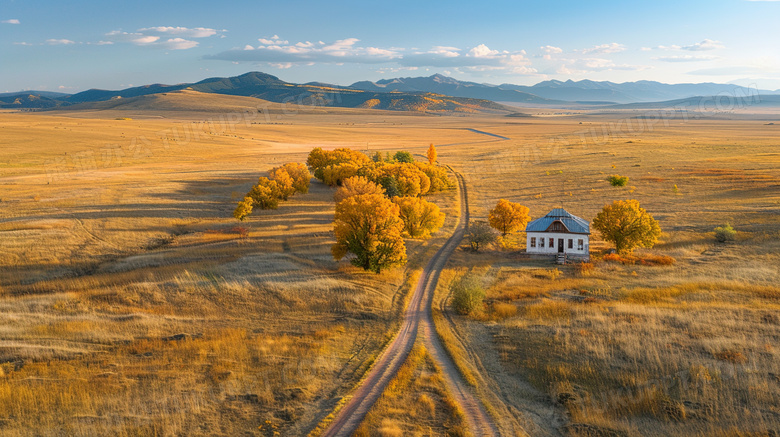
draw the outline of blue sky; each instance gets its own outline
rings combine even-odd
[[[390,2],[339,0],[324,2],[294,0],[234,2],[221,6],[204,1],[138,1],[130,2],[82,1],[0,0],[0,92],[28,89],[75,92],[90,88],[116,89],[146,84],[191,82],[214,76],[231,76],[259,70],[292,82],[321,81],[344,85],[358,81],[403,76],[427,76],[438,72],[464,80],[492,83],[532,84],[549,79],[584,79],[616,81],[654,80],[671,83],[708,82],[754,84],[763,89],[780,89],[780,1],[719,0],[701,1],[544,1],[442,2],[401,0]]]

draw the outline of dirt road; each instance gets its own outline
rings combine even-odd
[[[430,260],[424,269],[416,285],[399,332],[374,365],[367,376],[331,424],[322,435],[327,437],[338,436],[349,436],[355,431],[407,357],[416,339],[418,331],[421,327],[426,348],[442,369],[448,388],[463,410],[469,428],[475,436],[498,436],[498,430],[482,404],[476,397],[472,388],[467,385],[460,375],[454,363],[448,355],[435,331],[431,311],[433,296],[440,274],[450,256],[459,245],[465,232],[469,217],[466,186],[461,175],[456,173],[461,201],[461,213],[454,233]]]

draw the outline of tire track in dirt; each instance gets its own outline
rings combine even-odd
[[[427,263],[417,283],[404,316],[404,320],[398,334],[379,357],[361,384],[354,392],[334,420],[323,433],[323,437],[349,436],[357,429],[367,414],[406,359],[414,344],[417,337],[418,329],[422,328],[423,340],[428,351],[441,368],[447,387],[462,409],[468,426],[475,436],[499,436],[498,429],[473,391],[463,379],[436,333],[431,312],[434,292],[441,272],[451,255],[458,247],[465,233],[469,218],[466,185],[461,175],[453,171],[458,181],[461,211],[455,230],[452,235]]]

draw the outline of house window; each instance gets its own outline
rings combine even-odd
[[[536,237],[531,237],[530,242],[530,246],[531,248],[535,248],[536,246]]]
[[[549,246],[550,248],[554,248],[555,246],[555,239],[553,238],[549,238]]]
[[[542,236],[542,238],[540,238],[540,248],[544,248],[545,246],[545,240]]]
[[[583,239],[578,239],[578,250],[583,250],[584,248],[584,244]]]
[[[568,239],[568,247],[569,249],[573,249],[573,239]]]

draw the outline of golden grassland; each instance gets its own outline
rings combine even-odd
[[[419,341],[397,374],[389,384],[382,396],[372,408],[354,435],[363,437],[372,436],[392,437],[445,435],[450,436],[465,436],[469,435],[461,408],[447,390],[441,370]]]
[[[519,144],[514,148],[482,148],[458,153],[469,186],[472,218],[483,219],[499,197],[527,205],[535,219],[558,205],[590,221],[602,206],[616,199],[637,198],[659,221],[665,233],[656,248],[637,250],[637,260],[608,261],[601,256],[607,245],[595,235],[591,242],[594,261],[583,266],[556,266],[549,260],[530,259],[515,251],[495,247],[477,255],[464,249],[453,258],[437,293],[444,298],[448,292],[448,279],[469,271],[483,277],[487,294],[484,311],[469,317],[438,318],[439,330],[451,330],[461,335],[449,340],[451,350],[461,349],[463,375],[481,374],[501,388],[515,384],[516,389],[497,390],[504,402],[527,417],[542,416],[570,435],[771,435],[780,431],[780,316],[780,181],[777,131],[760,119],[679,121],[649,132],[582,143],[576,132],[582,125],[561,128],[552,144],[539,143],[537,156],[523,152],[533,146]],[[740,229],[735,243],[717,244],[712,229],[727,222]],[[612,187],[605,179],[611,174],[630,176],[628,187]],[[546,405],[528,405],[534,391],[547,397]],[[511,246],[524,247],[522,233]],[[509,129],[489,131],[511,137]]]
[[[189,102],[170,99],[171,111],[154,112],[144,105],[100,111],[0,114],[0,342],[0,427],[4,435],[46,434],[58,428],[69,434],[166,435],[305,434],[323,419],[360,378],[390,335],[411,283],[400,270],[375,276],[331,260],[332,190],[317,183],[276,210],[259,212],[241,224],[230,217],[235,203],[268,168],[290,161],[302,162],[312,147],[391,151],[407,148],[422,160],[429,143],[438,145],[439,159],[465,175],[473,218],[483,218],[499,198],[524,203],[535,218],[560,205],[589,220],[612,199],[636,198],[659,220],[666,235],[652,253],[676,258],[674,266],[627,265],[596,260],[590,269],[551,266],[547,260],[528,260],[509,249],[458,253],[442,276],[437,302],[446,297],[448,281],[469,269],[484,275],[488,296],[485,312],[472,319],[455,316],[442,304],[436,323],[462,367],[469,369],[492,415],[511,417],[502,429],[522,428],[545,435],[567,429],[574,434],[610,430],[632,434],[748,433],[777,428],[780,385],[777,380],[779,231],[780,183],[777,130],[762,118],[674,120],[628,134],[614,127],[623,115],[577,114],[516,119],[493,116],[443,117],[354,110],[314,110],[276,107],[253,113],[249,102],[221,101],[219,111],[185,112]],[[425,421],[439,435],[450,412],[438,384],[425,380],[436,370],[416,353],[408,365],[413,371],[375,410],[363,430],[409,430],[417,420],[399,407],[428,395],[437,413]],[[410,273],[418,269],[451,227],[451,222],[428,242],[410,242]],[[728,220],[739,232],[737,242],[717,246],[710,231]],[[458,213],[453,192],[432,198],[451,218]],[[605,180],[611,173],[630,177],[627,188],[615,188]],[[654,382],[677,375],[690,383],[657,387]],[[504,246],[523,249],[522,237]],[[505,136],[505,141],[469,129]],[[722,364],[737,369],[730,378]]]

